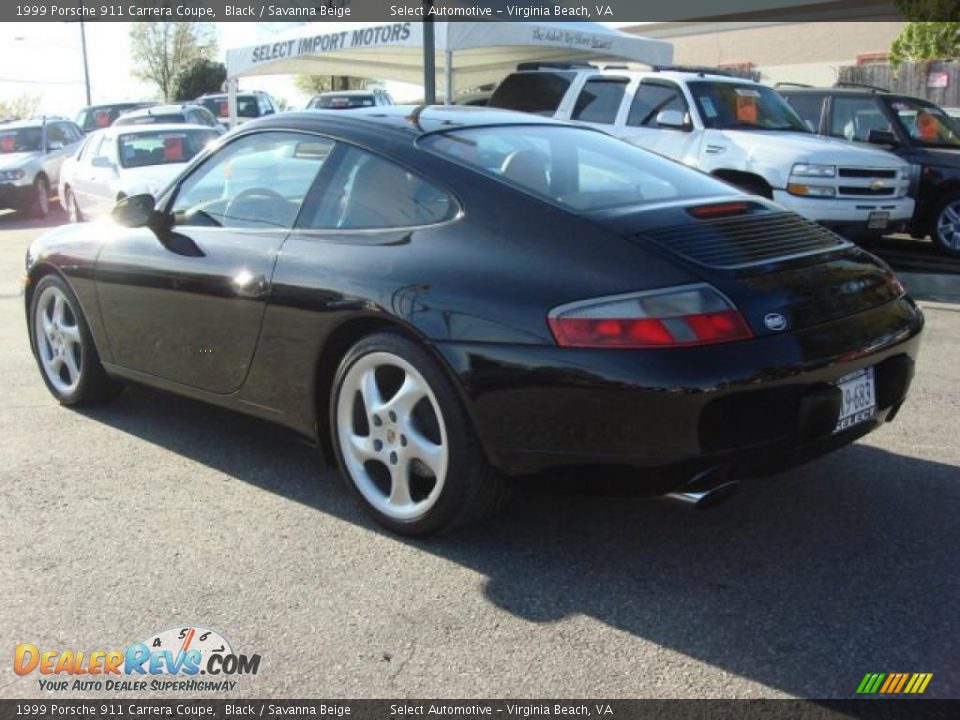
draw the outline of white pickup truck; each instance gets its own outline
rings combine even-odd
[[[813,134],[776,91],[755,81],[691,70],[633,71],[612,67],[603,69],[582,65],[544,64],[522,67],[505,78],[490,97],[489,106],[536,113],[594,126],[624,140],[723,179],[751,193],[768,197],[808,218],[849,236],[885,233],[901,229],[911,218],[915,201],[907,195],[911,185],[910,166],[892,153]]]

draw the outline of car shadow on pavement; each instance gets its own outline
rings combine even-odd
[[[960,544],[960,489],[956,467],[900,455],[861,443],[774,478],[750,482],[731,502],[701,512],[662,499],[550,489],[545,482],[523,483],[510,506],[490,521],[451,536],[426,540],[394,539],[484,574],[486,600],[532,623],[549,623],[578,613],[734,674],[792,694],[810,697],[850,697],[866,672],[932,672],[939,677],[926,694],[954,698],[960,689],[950,672],[956,669],[960,619],[955,607],[960,588],[957,548]],[[282,428],[174,396],[134,388],[111,406],[85,411],[85,415],[259,487],[380,533],[313,449]]]
[[[66,224],[69,220],[67,215],[55,200],[51,198],[50,211],[46,218],[39,218],[31,217],[19,212],[0,212],[0,231],[9,230],[47,229]]]

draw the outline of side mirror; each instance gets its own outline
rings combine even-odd
[[[64,149],[64,144],[60,141],[50,141],[48,144],[48,152],[52,152],[62,150]]]
[[[131,228],[146,227],[152,225],[155,220],[155,198],[150,194],[140,194],[127,197],[117,202],[111,212],[112,219],[120,225]]]
[[[104,156],[98,156],[92,159],[91,164],[93,167],[105,169],[115,169],[114,163],[108,158]]]
[[[871,129],[868,134],[867,142],[872,144],[889,145],[897,145],[897,140],[896,135],[890,131],[875,129]]]
[[[688,125],[682,112],[678,110],[663,110],[656,115],[656,126],[673,129],[684,130],[688,129]]]

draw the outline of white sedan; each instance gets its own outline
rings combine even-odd
[[[116,201],[125,197],[143,193],[158,194],[185,166],[194,156],[220,136],[210,127],[179,124],[165,125],[124,126],[112,127],[91,133],[77,153],[62,165],[59,183],[59,198],[71,221],[78,222],[109,213]]]

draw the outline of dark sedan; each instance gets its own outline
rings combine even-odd
[[[806,460],[855,440],[895,416],[908,391],[924,318],[887,266],[863,250],[778,206],[593,130],[514,113],[476,108],[394,106],[355,111],[290,113],[251,122],[199,156],[161,197],[133,196],[117,204],[111,224],[61,227],[37,239],[28,251],[26,305],[32,349],[48,389],[66,406],[108,400],[128,381],[152,385],[281,423],[316,441],[343,473],[373,518],[400,533],[421,534],[447,530],[494,510],[504,496],[504,476],[566,465],[605,464],[659,469],[637,477],[663,491],[710,492],[735,478]]]

